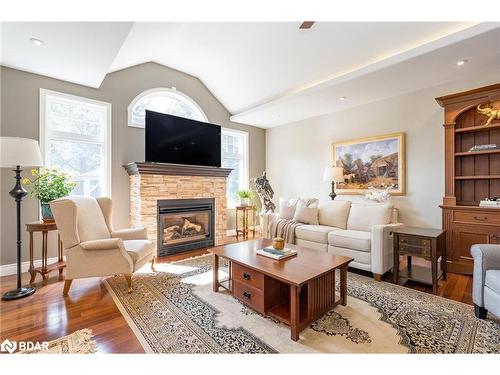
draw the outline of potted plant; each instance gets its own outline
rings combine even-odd
[[[252,192],[249,190],[241,190],[237,192],[237,194],[240,200],[240,205],[243,206],[248,206],[250,202],[250,200],[252,196]]]
[[[28,188],[30,197],[38,199],[41,204],[41,208],[42,218],[44,222],[50,222],[54,220],[50,207],[49,202],[56,199],[69,195],[77,185],[76,183],[70,180],[70,176],[66,173],[60,172],[55,169],[47,168],[41,171],[34,169],[31,170],[32,178],[23,178],[22,183]]]

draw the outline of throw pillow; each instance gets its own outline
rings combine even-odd
[[[279,213],[278,218],[281,219],[292,219],[294,216],[296,208],[297,203],[297,199],[292,199],[288,200],[286,199],[280,198],[279,203]]]
[[[294,220],[303,223],[303,224],[318,225],[318,208],[314,207],[311,207],[297,206],[295,212],[293,219]]]
[[[297,207],[304,207],[317,208],[318,206],[318,199],[316,198],[301,198],[299,197],[297,201]]]

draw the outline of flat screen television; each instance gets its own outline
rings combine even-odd
[[[167,163],[221,167],[221,127],[217,125],[193,120],[181,117],[146,110],[145,127],[145,146],[146,162]]]

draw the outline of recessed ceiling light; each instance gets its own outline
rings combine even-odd
[[[346,100],[346,97],[344,96],[342,96],[338,98],[340,99],[338,100],[342,101]]]
[[[456,62],[457,67],[458,66],[462,66],[468,62],[468,60],[464,59],[462,60],[460,60]]]
[[[41,40],[36,38],[30,38],[30,40],[34,45],[39,46],[43,45],[45,43]]]

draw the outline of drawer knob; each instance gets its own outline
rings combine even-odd
[[[243,296],[246,300],[250,300],[251,298],[251,293],[245,291],[244,293],[243,291]]]
[[[243,274],[243,278],[246,280],[250,280],[251,277],[249,273],[245,272]]]
[[[480,221],[486,221],[487,219],[487,217],[481,216],[474,216],[474,219]]]

